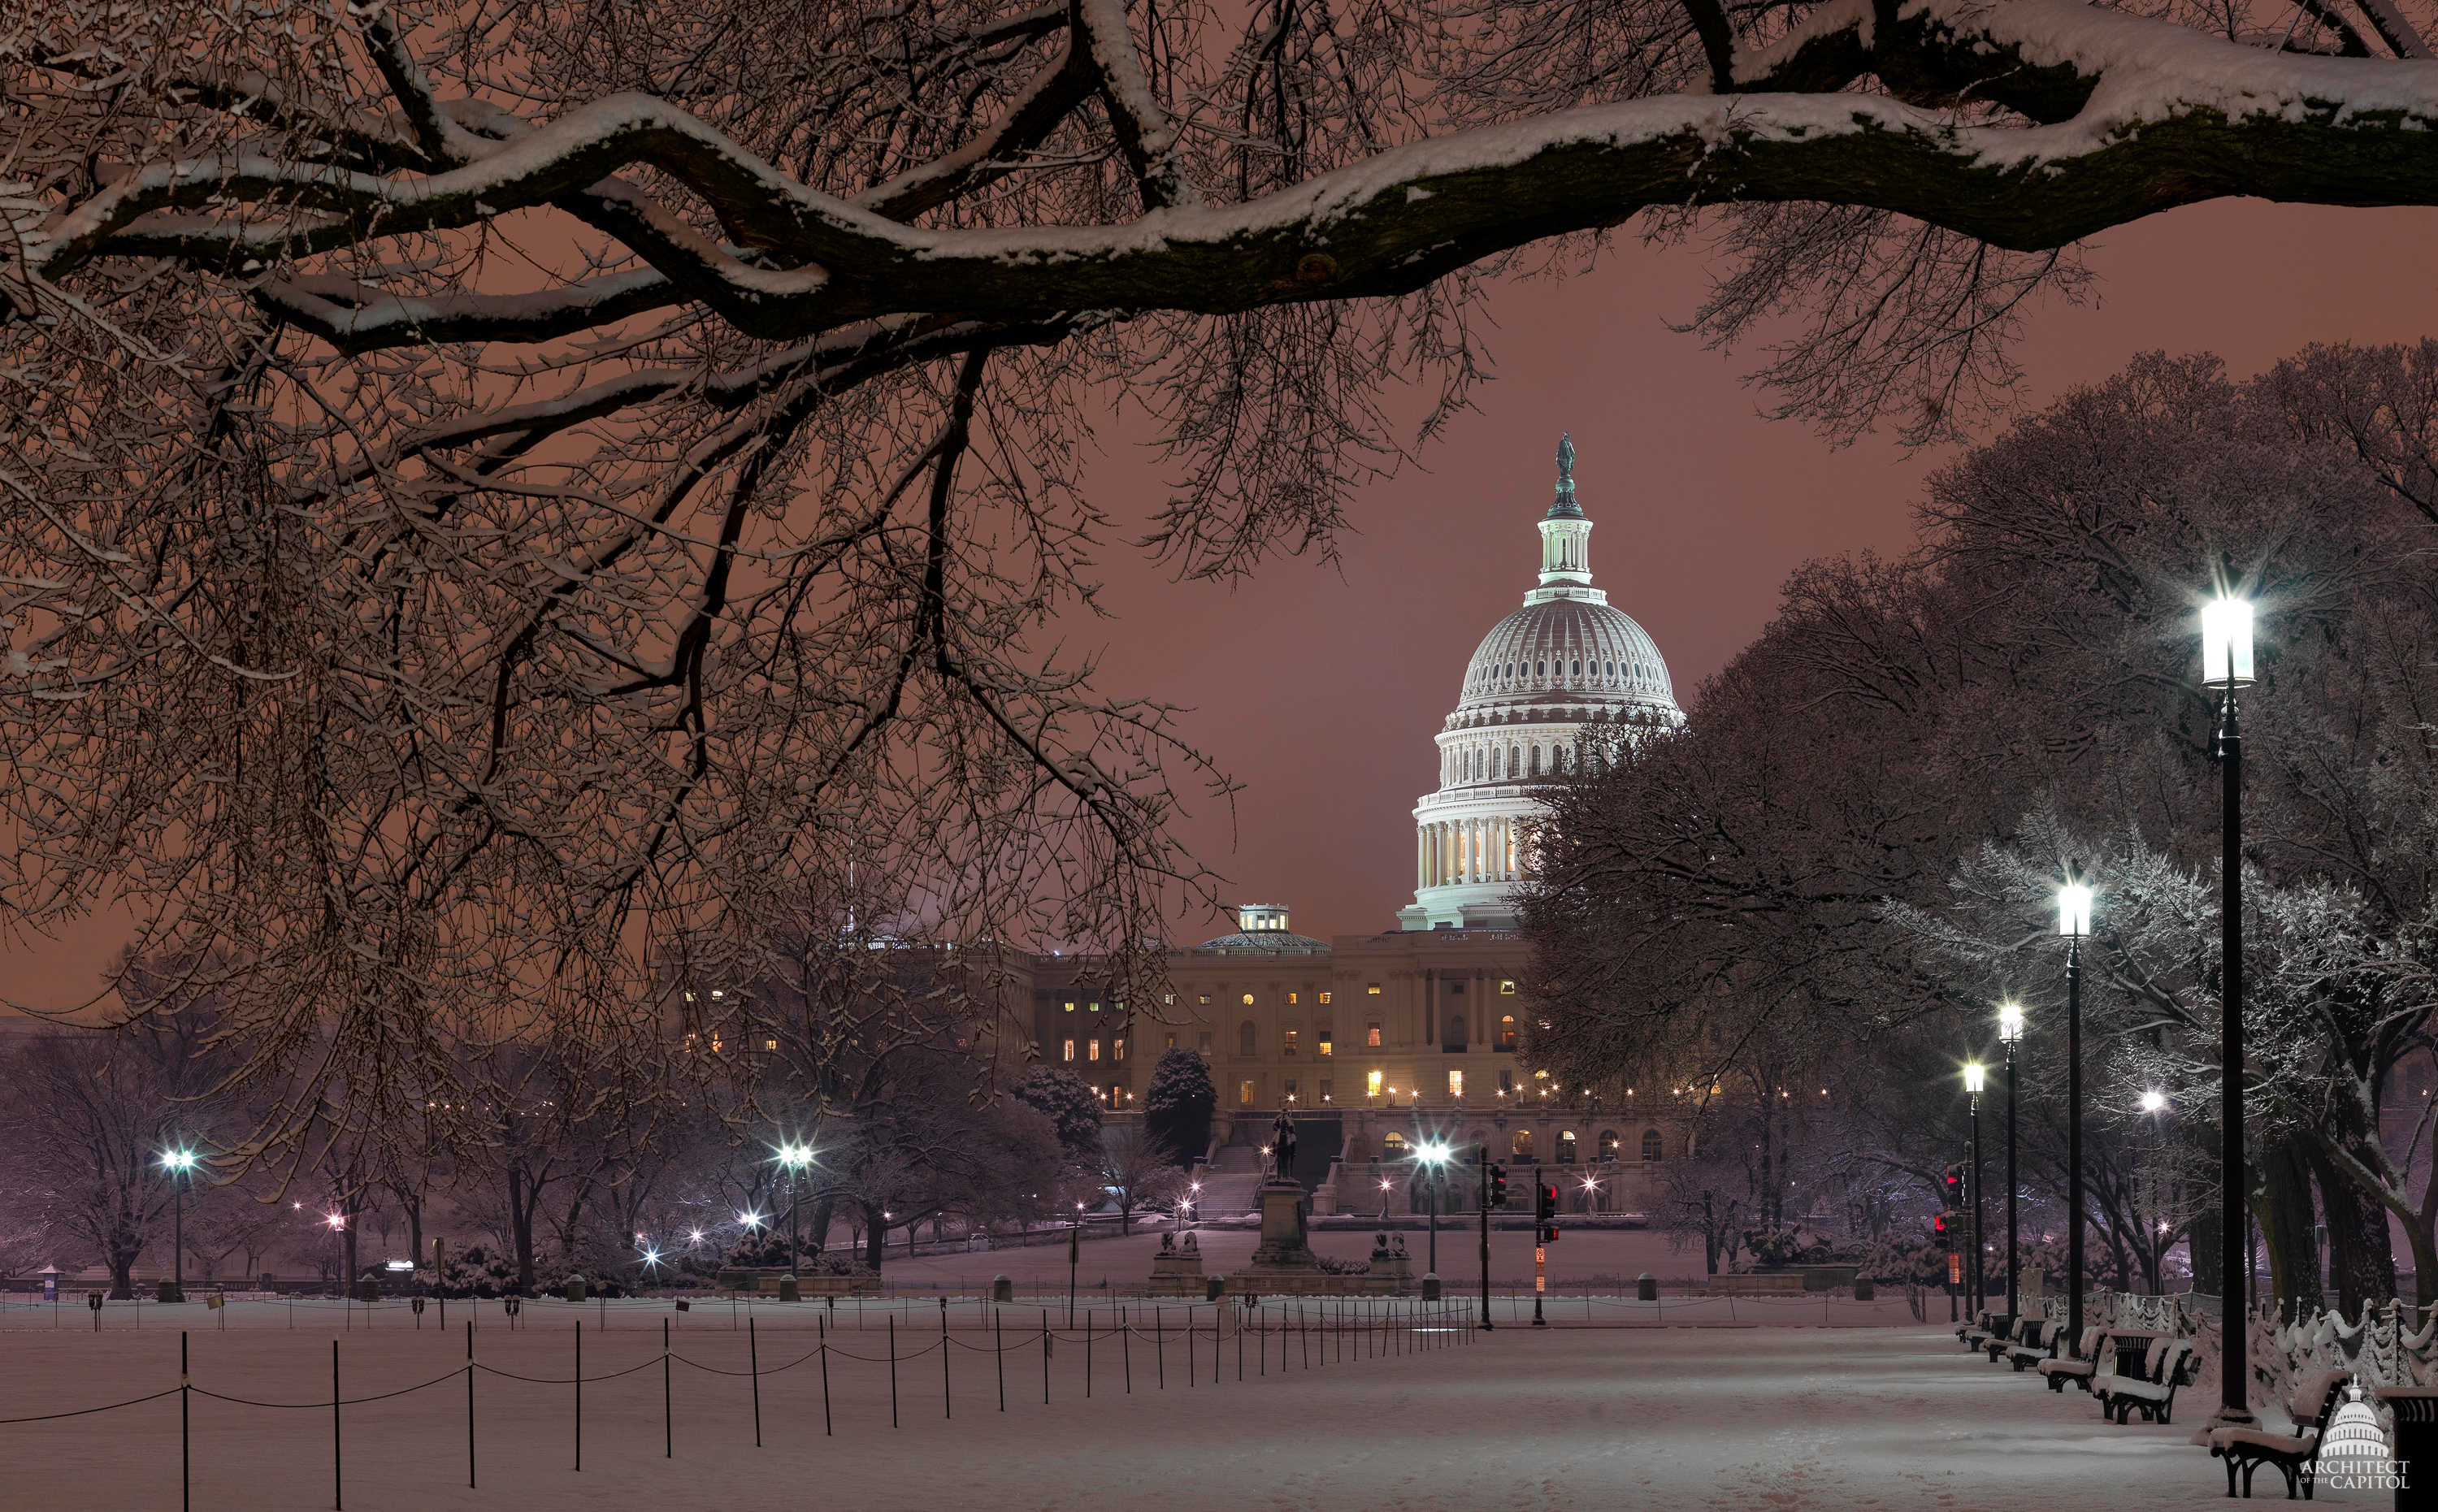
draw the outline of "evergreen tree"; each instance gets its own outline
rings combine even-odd
[[[1063,1149],[1071,1158],[1091,1159],[1097,1156],[1103,1109],[1092,1090],[1073,1072],[1041,1065],[1032,1070],[1015,1089],[1016,1097],[1051,1119]]]
[[[1207,1064],[1199,1053],[1183,1047],[1167,1050],[1154,1067],[1143,1103],[1145,1131],[1175,1151],[1181,1164],[1207,1150],[1217,1094]]]

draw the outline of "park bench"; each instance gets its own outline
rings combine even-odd
[[[2284,1408],[2286,1422],[2271,1422],[2272,1406],[2264,1406],[2260,1427],[2224,1427],[2211,1433],[2211,1454],[2225,1461],[2229,1497],[2236,1495],[2237,1471],[2241,1469],[2242,1496],[2251,1497],[2255,1469],[2264,1464],[2276,1467],[2285,1477],[2289,1500],[2295,1499],[2298,1481],[2304,1499],[2311,1499],[2320,1450],[2330,1419],[2341,1402],[2349,1377],[2343,1370],[2323,1370],[2306,1379]]]
[[[2029,1317],[2006,1318],[2007,1327],[2002,1331],[1993,1334],[1984,1342],[1981,1347],[1993,1363],[2012,1348],[2028,1345],[2030,1337],[2039,1325],[2039,1320]]]
[[[2007,1358],[2017,1373],[2022,1373],[2026,1367],[2057,1357],[2060,1340],[2065,1325],[2059,1322],[2033,1322],[2026,1337],[2007,1350]]]
[[[1982,1311],[1974,1314],[1971,1320],[1957,1329],[1957,1338],[1968,1352],[1978,1350],[2001,1326],[2001,1315],[1988,1311]]]
[[[2078,1349],[2071,1358],[2055,1358],[2039,1362],[2036,1368],[2051,1391],[2061,1393],[2065,1384],[2071,1381],[2086,1391],[2090,1390],[2101,1349],[2108,1336],[2104,1325],[2085,1327]]]
[[[2146,1422],[2169,1423],[2173,1400],[2178,1388],[2198,1379],[2199,1361],[2190,1340],[2155,1340],[2149,1356],[2154,1363],[2144,1378],[2106,1377],[2094,1382],[2094,1395],[2104,1393],[2103,1409],[2111,1413],[2117,1424],[2127,1423],[2133,1410],[2139,1408]]]

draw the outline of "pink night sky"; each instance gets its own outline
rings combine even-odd
[[[1100,648],[1104,689],[1186,706],[1181,730],[1245,785],[1234,810],[1204,800],[1181,829],[1235,901],[1286,903],[1301,933],[1380,931],[1411,894],[1411,804],[1437,781],[1431,736],[1456,701],[1460,672],[1476,642],[1531,586],[1560,431],[1573,432],[1597,584],[1656,638],[1682,704],[1767,624],[1789,571],[1818,555],[1907,550],[1920,481],[1948,452],[1909,455],[1882,436],[1837,448],[1801,425],[1760,418],[1767,396],[1741,384],[1757,357],[1711,353],[1667,325],[1688,317],[1705,287],[1698,250],[1652,251],[1625,240],[1585,276],[1509,286],[1493,294],[1487,338],[1497,376],[1415,469],[1369,490],[1355,507],[1337,571],[1290,558],[1236,586],[1170,582],[1113,540],[1104,548],[1110,621],[1072,621],[1068,651]],[[2438,210],[2297,208],[2249,201],[2186,207],[2109,234],[2090,259],[2100,276],[2092,304],[2038,310],[2021,352],[2035,403],[2110,374],[2137,352],[2215,350],[2243,376],[2311,342],[2398,343],[2438,330],[2427,248],[2438,240]],[[22,941],[0,956],[9,997],[59,1006],[86,995],[124,929],[106,915],[58,940]],[[1114,425],[1094,481],[1102,505],[1123,525],[1145,519],[1167,494],[1154,461]],[[1198,913],[1175,922],[1180,942],[1219,931]]]

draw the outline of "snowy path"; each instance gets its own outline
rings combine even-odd
[[[2048,1395],[2032,1380],[1962,1354],[1949,1335],[1912,1327],[1503,1330],[1470,1346],[1302,1365],[1298,1349],[1237,1380],[1231,1352],[1212,1383],[1208,1335],[1197,1342],[1197,1385],[1186,1388],[1179,1342],[1166,1341],[1164,1391],[1139,1343],[1127,1397],[1114,1343],[1095,1345],[1093,1399],[1085,1401],[1082,1351],[1070,1339],[1056,1345],[1046,1408],[1038,1346],[1008,1356],[1008,1410],[998,1412],[989,1352],[952,1355],[953,1421],[942,1421],[938,1353],[899,1365],[900,1429],[892,1430],[885,1363],[833,1361],[834,1437],[822,1433],[820,1380],[809,1364],[762,1381],[766,1449],[755,1450],[746,1381],[680,1365],[674,1374],[674,1458],[663,1458],[658,1327],[586,1333],[586,1374],[644,1367],[585,1390],[585,1471],[574,1474],[570,1388],[478,1379],[479,1490],[466,1489],[464,1380],[346,1411],[346,1505],[351,1511],[637,1507],[1076,1508],[1111,1505],[1300,1512],[1672,1508],[2164,1508],[2223,1504],[2221,1471],[2175,1427],[2104,1425],[2086,1397]],[[57,1512],[177,1504],[177,1399],[61,1423],[0,1428],[0,1505]],[[196,1508],[309,1508],[331,1503],[328,1409],[276,1413],[198,1398],[193,1404]],[[68,1409],[174,1385],[178,1339],[166,1331],[0,1335],[0,1415]],[[327,1401],[330,1335],[249,1329],[192,1335],[195,1382],[233,1397]],[[338,1335],[349,1398],[432,1380],[463,1360],[464,1340],[432,1331]],[[567,1376],[573,1341],[566,1329],[477,1335],[484,1362],[522,1375]],[[744,1367],[744,1337],[698,1326],[680,1347],[708,1366]],[[763,1332],[763,1369],[797,1357],[802,1334]],[[2336,1504],[2385,1504],[2384,1494],[2322,1493]],[[845,1347],[877,1355],[881,1338],[850,1333]]]

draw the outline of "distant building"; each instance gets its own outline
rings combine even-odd
[[[1077,1071],[1114,1111],[1130,1111],[1159,1055],[1171,1047],[1195,1049],[1209,1061],[1219,1097],[1206,1201],[1241,1206],[1278,1109],[1294,1109],[1299,1127],[1298,1169],[1327,1210],[1413,1209],[1411,1151],[1425,1139],[1451,1143],[1466,1160],[1477,1145],[1510,1167],[1581,1168],[1562,1183],[1569,1210],[1638,1208],[1658,1163],[1683,1154],[1683,1125],[1634,1090],[1604,1100],[1557,1085],[1520,1058],[1528,951],[1516,933],[1510,893],[1521,874],[1537,784],[1590,760],[1603,730],[1681,726],[1665,662],[1650,635],[1591,586],[1587,519],[1575,498],[1571,445],[1562,443],[1557,496],[1543,521],[1540,582],[1482,642],[1464,671],[1458,706],[1437,735],[1441,785],[1417,803],[1416,895],[1387,932],[1320,939],[1293,933],[1285,905],[1238,905],[1238,930],[1170,954],[1172,994],[1155,1013],[1128,1013],[1092,989],[1089,958],[1044,959],[1034,979],[1034,1029],[1043,1062]],[[1469,1169],[1447,1198],[1451,1208],[1472,1204]],[[1513,1180],[1513,1201],[1528,1205],[1528,1171]]]

